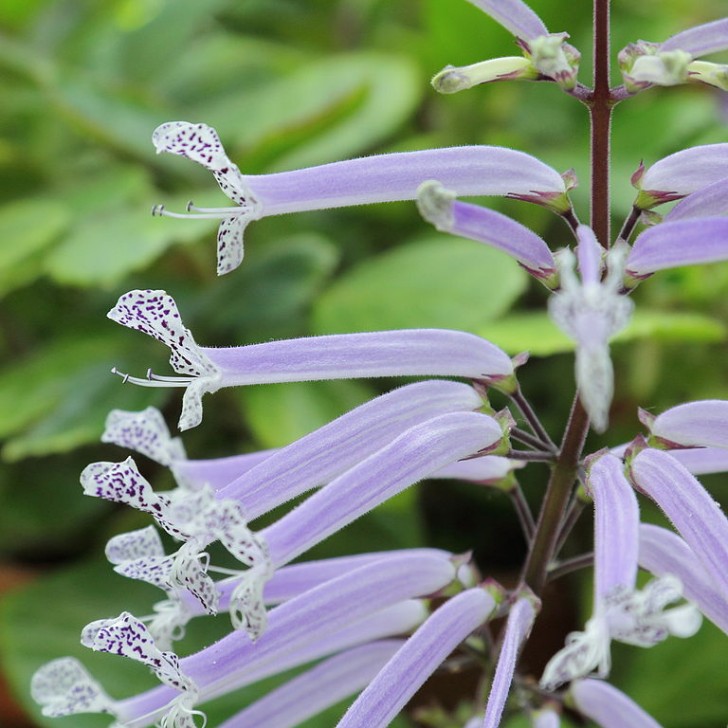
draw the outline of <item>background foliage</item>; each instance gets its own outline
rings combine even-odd
[[[155,156],[149,137],[156,124],[173,119],[204,121],[218,129],[232,157],[246,173],[280,170],[376,152],[479,143],[507,145],[535,154],[561,171],[573,166],[582,181],[574,196],[584,220],[588,189],[585,109],[546,84],[493,85],[451,97],[437,97],[427,80],[440,67],[514,53],[510,35],[463,0],[4,0],[0,8],[0,291],[0,591],[27,580],[0,601],[0,666],[20,707],[0,706],[1,726],[98,726],[109,722],[95,717],[47,721],[28,700],[28,678],[44,660],[75,653],[120,697],[148,682],[144,669],[81,650],[76,637],[84,623],[135,606],[143,613],[157,596],[149,587],[124,581],[99,560],[104,542],[113,534],[142,524],[133,513],[81,496],[77,474],[89,461],[122,458],[123,454],[97,442],[108,410],[158,405],[173,423],[179,411],[179,393],[121,387],[109,367],[140,373],[149,365],[166,370],[164,348],[103,318],[120,294],[134,287],[164,288],[175,296],[187,324],[202,345],[231,345],[297,335],[418,326],[454,327],[483,334],[513,353],[532,350],[524,386],[555,434],[562,426],[573,388],[569,345],[542,313],[545,294],[505,255],[434,233],[407,203],[271,218],[250,226],[244,267],[222,279],[214,280],[214,225],[206,221],[159,220],[146,212],[156,202],[181,211],[187,202],[222,204],[210,175],[181,159]],[[615,444],[635,434],[637,405],[660,410],[685,399],[728,396],[725,354],[728,266],[718,265],[662,274],[638,291],[639,316],[615,345],[618,391],[609,441],[591,445]],[[484,573],[513,579],[524,548],[508,505],[497,493],[440,482],[401,496],[319,547],[313,555],[427,544],[474,551]],[[206,402],[204,425],[184,437],[191,457],[224,455],[286,443],[386,388],[386,383],[347,382],[259,387],[218,393]],[[706,627],[692,642],[674,641],[649,651],[621,650],[614,661],[618,680],[668,727],[697,728],[725,719],[724,639]],[[615,225],[621,223],[633,196],[627,180],[641,158],[648,163],[685,146],[726,140],[726,96],[706,89],[678,88],[648,92],[616,110],[613,170]],[[722,0],[614,0],[614,51],[638,38],[659,41],[682,28],[722,16]],[[545,610],[530,658],[535,670],[581,620],[577,597],[589,588],[574,577],[555,584],[556,613]],[[567,29],[584,56],[583,79],[589,74],[590,2],[535,0],[531,3],[553,30]],[[518,217],[558,248],[567,243],[566,228],[541,208],[490,199],[487,204]],[[466,676],[445,690],[427,689],[420,704],[437,699],[449,710],[470,694]],[[224,618],[194,625],[188,647],[209,641],[226,626]],[[529,496],[538,499],[546,473],[538,467],[524,480]],[[154,485],[165,485],[166,473],[142,462]],[[335,723],[335,711],[307,724],[324,728]],[[725,477],[715,479],[715,496],[725,501]],[[211,725],[236,702],[211,710]],[[588,545],[587,518],[581,536]]]

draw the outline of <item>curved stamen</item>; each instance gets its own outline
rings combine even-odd
[[[162,204],[156,205],[152,208],[152,215],[156,216],[185,219],[191,218],[204,219],[218,219],[228,217],[234,217],[240,214],[240,208],[233,207],[219,208],[197,208],[188,203],[186,213],[179,213],[168,211]]]
[[[187,387],[195,380],[191,377],[163,377],[156,375],[150,370],[147,371],[147,377],[143,378],[132,376],[113,367],[111,373],[121,377],[123,383],[131,383],[139,386],[152,387]]]

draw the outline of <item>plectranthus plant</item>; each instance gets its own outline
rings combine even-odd
[[[610,87],[609,0],[594,0],[592,84],[580,80],[580,51],[568,43],[568,26],[550,29],[522,0],[469,0],[512,34],[520,54],[440,70],[431,81],[438,92],[452,94],[489,82],[531,81],[547,84],[588,107],[591,140],[590,210],[583,221],[569,196],[578,181],[573,171],[559,171],[524,152],[500,146],[465,146],[369,156],[272,174],[244,174],[228,155],[216,130],[204,120],[165,122],[151,134],[156,152],[177,155],[210,171],[231,205],[223,207],[153,208],[161,218],[218,218],[217,273],[233,276],[243,261],[243,235],[249,223],[274,215],[409,200],[436,229],[495,248],[512,257],[545,289],[549,315],[575,345],[573,406],[561,433],[548,432],[530,399],[528,352],[513,357],[473,333],[433,328],[372,331],[237,345],[189,331],[170,291],[137,289],[123,294],[108,315],[112,321],[156,339],[169,348],[172,373],[114,371],[124,382],[145,387],[182,389],[178,429],[204,428],[203,405],[216,408],[219,389],[269,383],[404,377],[403,383],[284,447],[216,458],[190,457],[158,409],[110,412],[103,440],[127,451],[117,462],[93,462],[80,475],[84,494],[136,508],[149,519],[148,526],[112,537],[105,549],[111,568],[123,576],[149,583],[163,592],[146,614],[101,615],[81,631],[83,646],[142,663],[158,678],[159,686],[135,695],[117,695],[113,685],[102,686],[75,658],[60,657],[36,671],[31,692],[47,717],[98,711],[113,716],[113,726],[183,728],[206,725],[206,703],[262,679],[297,668],[297,674],[225,720],[224,728],[293,727],[346,698],[350,703],[336,725],[348,728],[378,728],[391,724],[432,674],[460,660],[479,667],[481,680],[465,710],[441,725],[495,728],[519,712],[537,728],[574,720],[611,728],[658,726],[633,699],[610,683],[614,643],[648,649],[666,640],[691,638],[705,618],[728,633],[728,520],[696,476],[728,470],[728,401],[702,399],[639,415],[644,428],[618,448],[586,451],[587,433],[605,433],[616,386],[609,341],[631,321],[634,291],[665,269],[728,260],[728,142],[688,148],[645,166],[636,159],[633,177],[611,183],[636,188],[631,212],[616,233],[610,229],[610,120],[615,107],[653,86],[700,84],[728,88],[728,68],[702,58],[728,49],[728,17],[690,28],[662,41],[635,40],[617,55],[624,84]],[[479,570],[469,554],[426,548],[367,552],[301,562],[309,550],[388,499],[433,477],[498,489],[510,497],[529,547],[518,580],[506,586]],[[554,579],[581,568],[593,568],[593,591],[582,629],[572,632],[538,675],[520,658]],[[515,219],[463,198],[500,196],[543,207],[561,219],[559,236],[549,242]],[[229,612],[229,634],[189,655],[176,648],[189,623],[222,612]],[[593,551],[569,558],[562,551],[585,503],[593,513]],[[519,472],[536,462],[544,472],[541,502],[534,513],[519,485]],[[138,455],[170,469],[177,487],[157,491],[133,461]],[[663,512],[671,529],[642,521],[641,511],[649,501]],[[214,563],[220,547],[239,563],[236,569]],[[275,514],[264,527],[250,526],[265,514]]]

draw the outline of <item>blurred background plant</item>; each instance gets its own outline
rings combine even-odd
[[[542,293],[507,255],[436,233],[420,219],[413,204],[401,203],[268,219],[250,226],[244,267],[214,282],[214,221],[159,220],[148,213],[155,202],[180,212],[190,196],[199,204],[225,204],[207,173],[181,160],[155,156],[149,137],[157,124],[174,119],[203,121],[217,128],[229,153],[246,173],[275,171],[377,152],[484,143],[510,146],[534,154],[561,171],[574,166],[583,184],[573,194],[583,218],[586,214],[587,142],[584,108],[545,84],[496,84],[447,98],[433,93],[427,80],[443,66],[514,53],[510,35],[473,6],[453,0],[3,0],[0,11],[0,458],[0,664],[7,687],[0,706],[1,726],[103,726],[103,717],[44,720],[28,697],[28,679],[41,662],[75,653],[119,697],[148,684],[144,668],[82,650],[76,637],[84,623],[117,612],[119,602],[144,612],[157,597],[152,588],[117,577],[103,560],[103,544],[112,534],[145,524],[133,513],[81,495],[77,476],[88,461],[122,459],[126,453],[98,442],[108,410],[159,406],[173,423],[181,405],[176,392],[127,388],[108,372],[112,365],[138,373],[148,362],[165,371],[165,349],[104,319],[120,294],[135,287],[168,289],[201,345],[230,345],[298,335],[423,326],[459,328],[486,336],[513,354],[529,348],[533,357],[524,386],[555,433],[563,424],[573,389],[571,345],[545,317]],[[658,411],[683,400],[727,396],[728,265],[713,265],[664,273],[638,291],[638,316],[615,345],[617,389],[609,441],[593,441],[592,449],[634,436],[637,405]],[[474,551],[481,570],[509,582],[525,549],[507,499],[498,493],[459,484],[425,484],[383,506],[318,548],[311,556],[425,544]],[[205,425],[183,438],[191,457],[212,457],[285,444],[365,400],[382,384],[343,382],[265,386],[218,393],[205,405]],[[616,652],[616,681],[666,726],[697,728],[726,719],[725,642],[706,625],[696,639]],[[647,164],[686,146],[726,141],[728,95],[712,89],[683,87],[648,91],[616,110],[613,173],[615,226],[627,215],[633,195],[628,179],[642,158]],[[660,41],[681,29],[722,16],[723,0],[614,0],[614,51],[639,38]],[[556,583],[558,610],[545,610],[530,658],[536,671],[589,610],[578,598],[589,588],[577,575]],[[441,676],[427,687],[409,714],[422,725],[443,726],[472,692],[469,675]],[[552,29],[569,31],[589,73],[590,4],[563,0],[533,0],[532,5]],[[487,204],[518,217],[557,248],[566,242],[566,227],[539,207],[490,199]],[[225,617],[190,627],[189,645],[208,642],[226,628]],[[536,496],[546,481],[538,467],[523,483]],[[336,710],[305,724],[325,728],[336,723]],[[145,462],[145,473],[159,486],[167,475]],[[227,710],[224,701],[208,712],[213,726]],[[728,497],[719,476],[714,493],[725,503]]]

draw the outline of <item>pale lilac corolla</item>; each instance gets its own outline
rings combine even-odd
[[[656,721],[639,706],[626,695],[611,685],[601,680],[593,679],[577,680],[571,686],[568,694],[576,708],[585,716],[591,719],[602,728],[661,728],[660,724]]]
[[[123,325],[150,335],[167,345],[171,351],[170,362],[178,377],[150,375],[146,379],[120,374],[125,380],[143,386],[185,388],[179,425],[182,430],[198,425],[202,416],[201,396],[224,387],[266,383],[395,376],[452,376],[485,381],[508,391],[515,388],[514,364],[506,354],[490,342],[469,333],[440,329],[414,329],[300,338],[231,348],[212,348],[198,346],[190,332],[182,323],[174,300],[163,291],[135,290],[123,295],[107,317]]]
[[[221,219],[218,235],[218,275],[230,272],[242,262],[244,230],[249,222],[269,215],[414,199],[420,184],[427,179],[437,178],[461,195],[528,196],[541,195],[561,199],[566,197],[564,184],[557,172],[530,155],[507,148],[487,146],[458,147],[379,155],[332,163],[310,168],[264,175],[243,175],[225,152],[216,131],[208,125],[177,121],[161,125],[153,132],[153,143],[158,153],[165,152],[186,157],[211,170],[222,190],[237,206],[229,208],[188,208],[189,216]],[[156,213],[177,216],[157,206]]]

